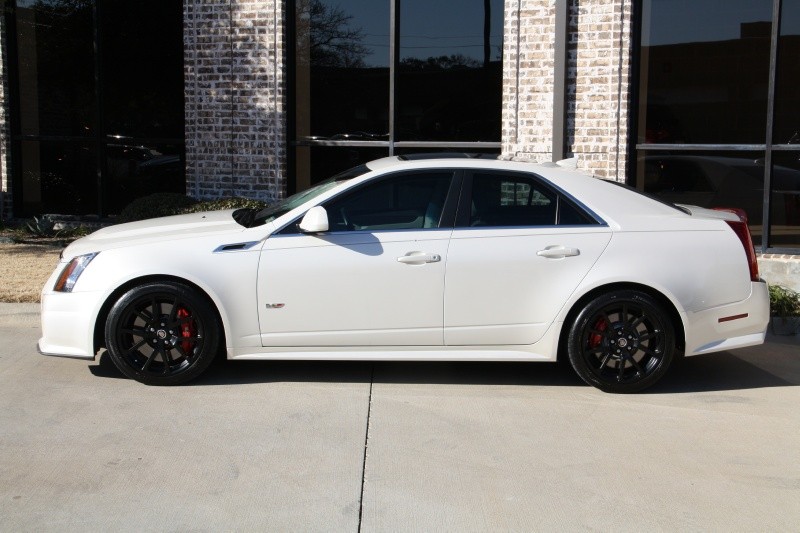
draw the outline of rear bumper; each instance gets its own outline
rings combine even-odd
[[[686,355],[695,355],[735,349],[764,343],[769,320],[769,296],[767,283],[761,282],[751,282],[751,296],[743,301],[688,314],[686,322]]]

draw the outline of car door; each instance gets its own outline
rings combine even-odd
[[[454,171],[438,170],[427,172],[406,172],[372,180],[323,203],[329,219],[329,231],[318,234],[302,234],[294,222],[267,240],[262,250],[258,274],[259,317],[263,346],[439,346],[443,344],[444,269],[455,209],[445,205],[457,202],[457,192],[452,192]]]
[[[530,345],[540,339],[574,290],[604,250],[611,237],[610,229],[594,215],[540,178],[531,174],[475,171],[466,176],[457,221],[448,250],[445,301],[445,345]]]

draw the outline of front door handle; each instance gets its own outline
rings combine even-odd
[[[416,265],[441,261],[441,256],[438,254],[430,254],[423,252],[416,251],[414,252],[410,252],[403,256],[397,258],[397,261],[401,263]]]
[[[537,252],[537,255],[542,257],[554,259],[558,259],[571,256],[576,256],[580,255],[580,250],[576,248],[565,247],[560,245],[555,245],[553,246],[549,246],[544,249]]]

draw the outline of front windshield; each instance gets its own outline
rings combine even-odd
[[[267,207],[256,213],[249,227],[254,227],[270,222],[296,208],[306,202],[322,194],[348,180],[359,176],[371,170],[365,165],[360,165],[336,175],[306,190],[296,193],[273,205]]]

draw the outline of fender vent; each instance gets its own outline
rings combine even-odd
[[[249,241],[251,242],[246,242],[229,244],[221,245],[214,250],[214,253],[234,252],[235,251],[247,250],[258,244],[259,241]]]

